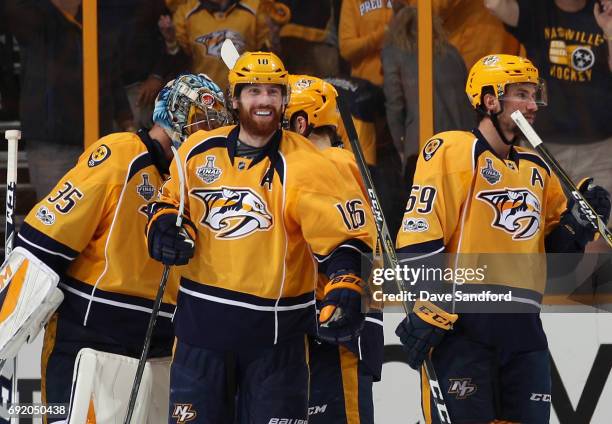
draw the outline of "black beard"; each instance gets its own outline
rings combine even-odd
[[[245,110],[241,108],[239,110],[239,121],[241,126],[249,133],[258,137],[263,137],[270,136],[279,129],[280,123],[280,111],[271,108],[267,109],[272,112],[272,119],[266,123],[262,123],[255,120],[251,117],[251,110]]]

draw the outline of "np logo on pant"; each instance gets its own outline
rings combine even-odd
[[[471,378],[464,378],[460,379],[449,379],[450,384],[449,388],[448,393],[456,395],[456,398],[460,400],[464,399],[473,394],[477,391],[477,386],[471,383]]]
[[[175,404],[173,409],[172,418],[177,418],[177,424],[185,423],[194,420],[197,416],[196,411],[192,410],[192,404],[187,403],[185,404]]]

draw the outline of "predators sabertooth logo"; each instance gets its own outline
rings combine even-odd
[[[245,237],[258,230],[268,230],[273,224],[273,220],[265,202],[258,194],[247,188],[229,188],[223,187],[219,189],[194,189],[189,193],[203,201],[206,210],[200,222],[214,231],[217,239],[235,239]]]
[[[491,225],[507,232],[512,235],[513,240],[524,240],[532,238],[538,231],[541,219],[541,208],[539,200],[532,192],[527,189],[506,189],[501,190],[483,191],[478,193],[476,197],[491,206],[495,212],[495,217]]]
[[[239,32],[227,29],[223,29],[199,36],[195,40],[196,43],[202,46],[205,55],[217,57],[221,57],[221,47],[224,41],[227,39],[231,40],[239,52],[244,52],[246,48],[246,41]]]

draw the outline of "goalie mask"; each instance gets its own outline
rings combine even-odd
[[[200,129],[211,130],[231,123],[231,118],[225,107],[225,100],[221,89],[206,74],[184,74],[168,82],[157,96],[153,113],[153,121],[165,129],[176,148],[190,135]]]

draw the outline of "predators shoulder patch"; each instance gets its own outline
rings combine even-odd
[[[425,160],[425,161],[429,161],[434,155],[438,149],[442,146],[444,140],[437,138],[436,139],[432,139],[428,141],[423,150],[423,156]]]
[[[94,167],[100,164],[106,160],[111,155],[111,151],[109,147],[102,143],[94,152],[92,152],[87,162],[89,167]]]

